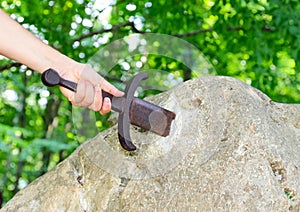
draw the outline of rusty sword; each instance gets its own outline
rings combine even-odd
[[[130,136],[130,124],[140,127],[145,130],[153,132],[161,136],[165,137],[169,135],[172,121],[175,119],[176,115],[174,112],[170,111],[159,106],[138,98],[134,96],[135,91],[140,81],[145,79],[148,77],[147,74],[141,72],[132,78],[127,84],[125,91],[125,95],[122,97],[116,97],[102,90],[102,98],[109,97],[112,103],[112,110],[113,110],[119,113],[118,124],[118,137],[121,145],[124,149],[128,151],[132,151],[136,150],[136,146],[132,142]],[[76,92],[77,88],[77,83],[61,78],[55,70],[50,68],[43,72],[42,77],[42,81],[45,85],[50,87],[58,85],[62,86],[72,91]]]

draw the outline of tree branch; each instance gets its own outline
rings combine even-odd
[[[111,32],[119,30],[119,29],[127,26],[131,26],[132,28],[132,22],[125,22],[127,23],[123,23],[113,26],[109,29],[102,29],[90,32],[90,33],[82,35],[74,39],[73,42],[78,41],[80,41],[86,38],[91,37],[94,35],[100,34],[108,32]]]
[[[210,28],[208,29],[201,29],[185,33],[179,34],[181,33],[177,34],[172,34],[172,36],[181,37],[186,37],[193,36],[204,33],[211,32],[215,30],[214,28]],[[228,26],[226,29],[229,31],[235,31],[244,30],[248,30],[242,27],[236,27]],[[269,32],[274,32],[275,30],[276,29],[267,26],[263,26],[261,29],[262,31]]]
[[[80,41],[86,38],[93,37],[91,36],[96,35],[108,32],[112,32],[117,31],[124,27],[130,26],[133,32],[138,33],[144,34],[146,32],[141,31],[136,28],[134,23],[129,21],[124,23],[123,23],[112,26],[110,29],[102,29],[90,32],[90,33],[82,35],[74,39],[73,42],[78,41]]]

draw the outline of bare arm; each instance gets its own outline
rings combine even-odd
[[[111,106],[109,99],[107,99],[102,103],[101,90],[102,89],[116,96],[122,96],[123,94],[98,74],[88,65],[77,62],[69,58],[43,42],[21,26],[3,11],[0,8],[0,54],[17,61],[40,73],[49,68],[52,68],[58,71],[61,76],[67,79],[78,83],[78,90],[76,94],[63,88],[61,88],[62,93],[71,101],[74,106],[87,107],[96,111],[100,111],[102,114],[106,113],[110,110]]]
[[[45,44],[31,33],[25,29],[1,10],[0,11],[0,53],[7,57],[15,60],[41,73],[45,70],[50,67],[54,68],[67,68],[71,64],[75,65],[76,62],[59,53],[59,52]]]

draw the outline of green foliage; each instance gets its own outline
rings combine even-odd
[[[129,1],[73,0],[26,0],[5,0],[0,3],[1,7],[26,28],[50,45],[77,61],[86,62],[101,48],[113,41],[134,33],[152,32],[172,35],[185,40],[199,48],[212,64],[217,74],[235,77],[263,91],[275,101],[290,103],[299,102],[299,83],[300,35],[300,1],[292,0],[191,0],[186,1],[166,0],[147,1],[135,0]],[[51,168],[70,154],[86,137],[78,138],[71,119],[71,106],[58,89],[47,90],[40,82],[40,75],[6,58],[0,57],[0,118],[0,201],[2,195],[5,203],[20,189]],[[180,81],[200,76],[194,74],[183,64],[171,58],[155,55],[147,55],[147,60],[142,60],[143,54],[124,58],[110,70],[105,70],[107,79],[122,89],[122,80],[127,79],[142,68],[149,70],[162,70],[169,73],[168,77]],[[166,86],[166,79],[158,73],[148,80],[153,88],[141,93],[142,96],[157,93],[156,88]],[[97,116],[97,125],[100,131],[108,127],[107,116]],[[143,61],[142,64],[137,65],[137,61]]]

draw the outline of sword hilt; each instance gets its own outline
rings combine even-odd
[[[50,68],[44,72],[43,72],[42,76],[42,80],[43,84],[49,87],[53,87],[54,86],[59,85],[68,89],[74,92],[78,91],[77,90],[77,83],[67,80],[61,77],[60,76],[56,70]],[[110,98],[111,101],[113,97],[113,95],[102,90],[102,99],[104,99],[106,97]],[[112,105],[112,109],[116,111],[118,111],[117,107],[116,107]]]
[[[106,97],[110,98],[112,103],[112,110],[119,112],[118,125],[118,137],[121,145],[124,149],[128,151],[132,151],[136,150],[136,146],[132,142],[130,136],[130,108],[134,95],[136,89],[140,81],[145,79],[149,76],[145,73],[138,73],[127,85],[125,91],[125,97],[116,97],[111,94],[106,92],[102,90],[102,96],[103,100]],[[77,91],[77,83],[62,78],[55,70],[50,68],[43,72],[42,77],[42,82],[47,86],[51,87],[59,85],[68,89],[75,92]]]

